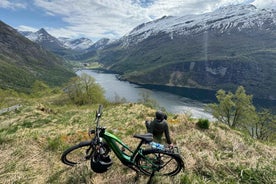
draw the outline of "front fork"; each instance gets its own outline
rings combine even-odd
[[[87,160],[91,159],[93,153],[93,149],[92,145],[86,150],[86,154],[85,159]]]

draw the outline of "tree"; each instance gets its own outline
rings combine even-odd
[[[218,99],[218,104],[210,104],[209,107],[211,110],[212,114],[217,120],[230,126],[231,127],[241,127],[246,128],[250,123],[255,121],[256,117],[255,107],[253,106],[252,101],[252,95],[248,95],[245,93],[245,89],[241,86],[236,89],[235,95],[231,92],[226,92],[223,90],[219,90],[216,95],[217,101]]]
[[[257,113],[258,117],[256,122],[253,124],[252,125],[250,130],[249,128],[249,132],[251,136],[261,140],[267,140],[275,138],[274,136],[276,129],[276,119],[275,115],[271,114],[269,110],[267,109],[263,109],[263,110]]]
[[[98,84],[96,83],[94,78],[86,74],[82,74],[81,76],[75,77],[70,80],[67,86],[68,86],[65,90],[69,97],[75,104],[80,105],[98,103],[104,103],[106,100],[104,96],[104,91],[102,87]]]

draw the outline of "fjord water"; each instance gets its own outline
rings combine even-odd
[[[168,112],[175,113],[186,113],[191,115],[196,118],[203,118],[212,119],[212,115],[204,111],[205,104],[201,103],[201,102],[182,97],[171,93],[165,92],[158,90],[147,89],[135,84],[130,83],[126,81],[122,81],[117,79],[115,74],[105,73],[93,70],[81,70],[76,73],[79,75],[85,73],[93,77],[99,85],[100,84],[104,88],[105,92],[105,97],[110,101],[115,101],[116,97],[125,98],[129,102],[137,102],[142,98],[142,94],[145,93],[149,94],[151,99],[154,99],[160,106],[165,108]]]

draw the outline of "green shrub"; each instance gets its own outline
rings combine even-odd
[[[199,119],[197,123],[197,126],[201,129],[209,129],[210,124],[208,119]]]

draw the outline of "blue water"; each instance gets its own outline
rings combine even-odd
[[[137,102],[143,98],[141,94],[146,93],[150,95],[150,98],[154,99],[160,106],[165,108],[169,112],[179,114],[190,114],[192,117],[199,118],[213,119],[212,115],[206,112],[205,112],[204,108],[205,104],[197,101],[170,93],[156,90],[147,89],[135,84],[130,83],[126,81],[122,81],[117,79],[115,74],[105,73],[99,72],[92,70],[81,70],[76,73],[79,75],[85,73],[95,78],[96,82],[102,86],[105,91],[105,97],[110,101],[115,101],[115,97],[125,98],[129,102]]]

